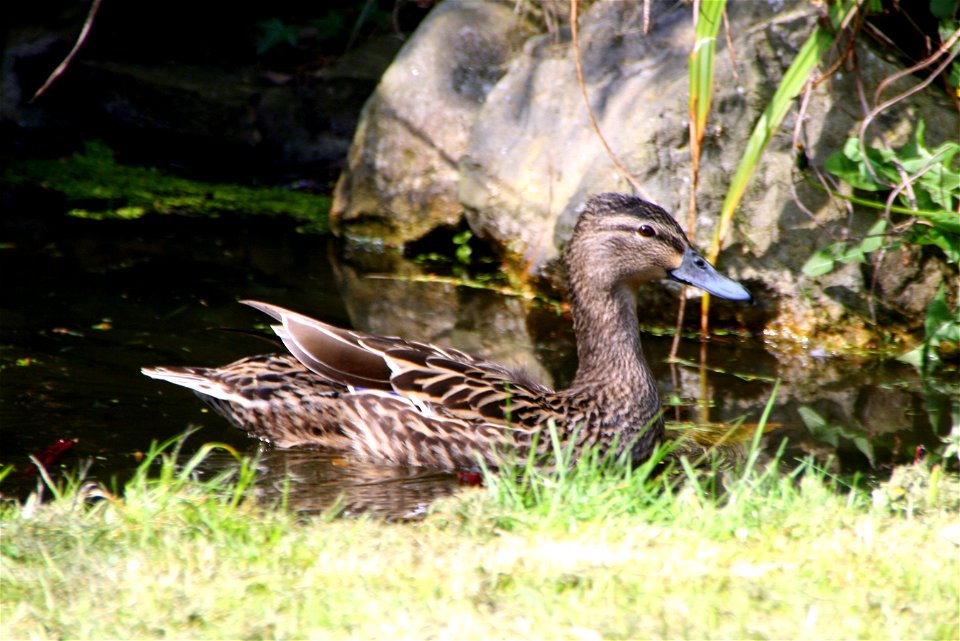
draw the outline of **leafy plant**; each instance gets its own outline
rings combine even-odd
[[[858,243],[843,241],[833,243],[815,253],[803,266],[803,273],[812,277],[824,275],[834,270],[837,262],[846,264],[852,262],[864,263],[867,259],[867,254],[880,248],[884,242],[883,234],[886,228],[886,219],[880,219],[868,232],[866,237]]]
[[[874,452],[873,445],[869,437],[861,431],[854,428],[849,428],[841,424],[833,423],[808,406],[802,406],[797,409],[801,419],[813,437],[818,440],[830,444],[836,449],[842,440],[850,440],[856,447],[868,460],[873,467],[874,463]]]
[[[941,249],[949,262],[960,264],[960,171],[957,162],[960,142],[948,141],[931,150],[924,143],[925,123],[920,120],[912,141],[899,149],[891,150],[878,147],[864,147],[856,137],[849,138],[841,151],[833,153],[825,163],[825,169],[857,190],[877,194],[877,198],[851,197],[833,193],[837,197],[884,212],[860,242],[845,240],[832,243],[814,253],[803,267],[803,273],[813,278],[832,272],[838,263],[867,262],[869,254],[883,248],[895,248],[903,241],[919,245],[933,245]],[[924,324],[925,336],[923,344],[898,358],[926,372],[930,365],[939,365],[943,351],[956,351],[960,340],[960,319],[957,308],[950,310],[943,285],[929,306]],[[893,214],[901,218],[899,222],[893,221]]]
[[[951,310],[945,299],[945,289],[943,284],[928,308],[924,324],[925,338],[923,344],[915,349],[900,356],[899,360],[915,366],[922,372],[926,372],[931,365],[935,366],[941,362],[940,353],[949,351],[955,354],[960,350],[960,308],[956,307]]]
[[[951,263],[960,263],[960,216],[956,213],[960,202],[960,169],[955,161],[960,151],[960,142],[947,141],[931,151],[924,143],[925,123],[920,120],[912,141],[900,149],[890,150],[879,147],[864,148],[856,137],[849,138],[841,151],[833,153],[825,163],[826,170],[858,190],[886,196],[885,200],[832,195],[850,200],[856,204],[910,217],[899,224],[898,236],[918,245],[934,245],[940,248]],[[880,218],[861,242],[839,241],[818,250],[803,267],[803,272],[813,278],[833,271],[836,263],[865,262],[867,254],[883,247],[895,247],[899,239],[883,240],[888,224],[887,218]]]
[[[257,54],[261,55],[281,45],[296,46],[299,36],[300,28],[296,26],[285,24],[280,18],[273,18],[257,23],[261,33],[257,49]]]
[[[455,255],[458,262],[464,265],[469,265],[471,261],[472,249],[469,243],[474,234],[469,230],[465,230],[453,236],[452,240],[456,248]]]

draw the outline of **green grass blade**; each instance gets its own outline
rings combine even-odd
[[[747,461],[744,467],[744,474],[750,474],[753,470],[755,464],[758,458],[760,451],[759,445],[760,439],[764,433],[768,421],[777,397],[780,385],[780,381],[778,378],[775,383],[769,399],[762,413],[752,440]]]

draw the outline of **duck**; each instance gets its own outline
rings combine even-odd
[[[338,327],[276,305],[252,300],[239,301],[273,318],[273,330],[287,352],[251,356],[222,367],[143,367],[142,374],[193,390],[218,413],[251,436],[281,448],[314,447],[344,452],[360,460],[460,471],[500,468],[510,456],[519,461],[549,459],[557,440],[570,455],[571,466],[592,448],[602,457],[617,456],[636,466],[648,460],[663,436],[664,427],[658,389],[641,347],[637,298],[639,288],[650,281],[668,279],[702,289],[715,297],[748,302],[752,296],[741,284],[719,273],[692,245],[675,219],[662,207],[631,195],[603,192],[586,200],[563,254],[578,358],[577,373],[567,389],[553,390],[524,373],[450,347]]]

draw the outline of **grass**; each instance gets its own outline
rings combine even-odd
[[[587,460],[573,470],[504,475],[438,503],[422,521],[393,523],[369,518],[337,519],[331,514],[301,517],[278,505],[257,504],[249,491],[255,468],[246,460],[232,473],[201,481],[194,471],[204,452],[179,465],[177,452],[154,448],[120,498],[84,499],[92,487],[75,480],[61,485],[47,502],[7,503],[0,513],[0,638],[425,638],[956,638],[959,632],[958,478],[938,464],[912,466],[874,490],[844,487],[808,462],[788,474],[774,464],[759,466],[755,450],[741,470],[725,473],[723,493],[712,488],[715,476],[680,470],[654,475],[655,463],[636,470]]]

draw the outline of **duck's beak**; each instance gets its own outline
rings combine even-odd
[[[702,289],[715,296],[733,300],[748,301],[752,299],[750,293],[740,284],[722,275],[696,251],[689,247],[685,252],[680,266],[673,270],[668,272],[669,277],[680,282],[695,286]]]

